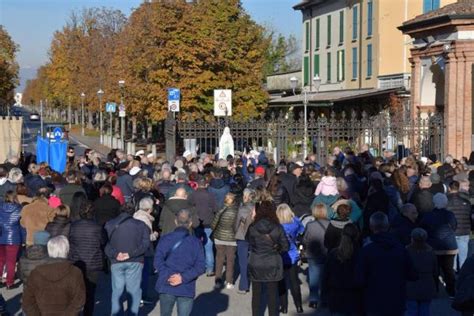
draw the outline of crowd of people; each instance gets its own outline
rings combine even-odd
[[[473,228],[474,172],[469,169],[474,156],[457,160],[448,155],[441,163],[435,155],[424,157],[409,156],[401,159],[387,152],[383,157],[374,157],[365,145],[357,155],[350,147],[343,150],[336,147],[324,162],[311,155],[302,161],[274,161],[261,152],[252,151],[234,156],[218,157],[204,153],[197,154],[187,151],[171,163],[141,150],[132,155],[113,149],[105,159],[90,149],[77,158],[73,148],[67,149],[68,162],[64,173],[55,172],[45,163],[12,158],[0,167],[0,266],[4,272],[3,285],[7,291],[23,285],[22,308],[26,315],[93,315],[96,300],[95,290],[103,272],[111,275],[111,315],[122,313],[122,293],[129,293],[128,312],[135,315],[158,294],[161,315],[171,315],[176,304],[179,316],[185,316],[201,307],[193,303],[199,276],[213,278],[215,290],[231,291],[250,296],[252,315],[261,315],[266,308],[270,316],[288,313],[290,291],[297,313],[327,308],[332,315],[430,315],[430,302],[439,295],[449,295],[453,307],[466,315],[474,314],[474,256],[469,253],[470,237]],[[301,286],[309,288],[309,302],[304,307]],[[1,312],[6,314],[4,301],[0,300]],[[302,274],[307,274],[307,282],[300,282]]]

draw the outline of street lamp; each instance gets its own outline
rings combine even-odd
[[[81,135],[84,136],[85,134],[84,126],[85,124],[84,118],[85,120],[84,111],[84,100],[86,95],[83,91],[80,95],[81,99],[81,124],[82,122],[81,131]]]
[[[104,138],[103,131],[103,116],[102,101],[102,97],[104,93],[105,92],[101,89],[100,88],[97,92],[97,94],[99,99],[99,103],[100,127],[100,143],[102,144],[104,143],[103,136]]]
[[[119,85],[121,96],[121,103],[119,111],[119,116],[120,114],[120,110],[124,109],[124,89],[125,81],[120,79],[118,83]],[[121,116],[121,137],[122,149],[126,148],[125,147],[125,142],[124,138],[125,134],[125,117],[123,116]]]
[[[303,100],[304,112],[304,130],[303,149],[303,153],[304,157],[302,158],[306,159],[307,155],[307,133],[307,113],[308,97],[307,92],[308,94],[308,89],[305,87],[303,87],[302,90],[304,98]],[[321,80],[318,74],[317,73],[313,79],[314,91],[318,92],[321,84]],[[290,80],[291,87],[293,91],[293,94],[296,95],[295,90],[298,84],[298,79],[295,77],[291,77]]]

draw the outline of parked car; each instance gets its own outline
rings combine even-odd
[[[40,120],[40,116],[39,113],[35,112],[31,112],[33,113],[30,113],[30,120],[33,121],[38,121]]]

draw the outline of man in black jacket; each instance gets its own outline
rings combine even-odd
[[[467,258],[469,238],[470,238],[470,228],[471,206],[470,202],[462,197],[459,192],[459,187],[460,185],[458,181],[454,181],[450,183],[448,190],[448,201],[447,210],[451,211],[455,216],[457,223],[457,227],[455,232],[456,236],[456,240],[458,247],[458,253],[456,257],[454,265],[455,265],[454,269],[457,270],[461,268]]]
[[[112,196],[113,187],[107,183],[100,188],[101,197],[97,199],[94,203],[95,217],[96,221],[99,225],[103,225],[110,220],[116,218],[120,213],[120,202]]]
[[[134,213],[134,208],[126,206],[118,217],[106,223],[105,228],[107,232],[109,240],[105,248],[105,252],[111,262],[112,295],[111,296],[111,314],[115,315],[119,313],[121,309],[120,298],[122,295],[125,287],[133,300],[129,304],[129,314],[138,315],[141,297],[142,293],[141,286],[142,273],[144,260],[144,255],[150,244],[150,230],[144,222],[135,219],[130,215]]]
[[[290,206],[293,206],[297,202],[295,194],[294,195],[296,185],[298,181],[298,179],[301,175],[303,170],[303,166],[304,166],[302,162],[298,162],[294,163],[290,163],[288,167],[289,173],[280,172],[280,178],[282,182],[283,187],[285,188],[288,193],[290,200]]]
[[[430,177],[424,175],[420,180],[418,189],[416,189],[411,198],[410,202],[414,204],[419,213],[422,214],[427,212],[431,212],[434,208],[433,199],[433,195],[430,189],[432,185]]]

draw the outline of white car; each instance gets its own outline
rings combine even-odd
[[[40,120],[40,115],[38,113],[34,112],[30,114],[30,120],[32,121],[36,121]]]

